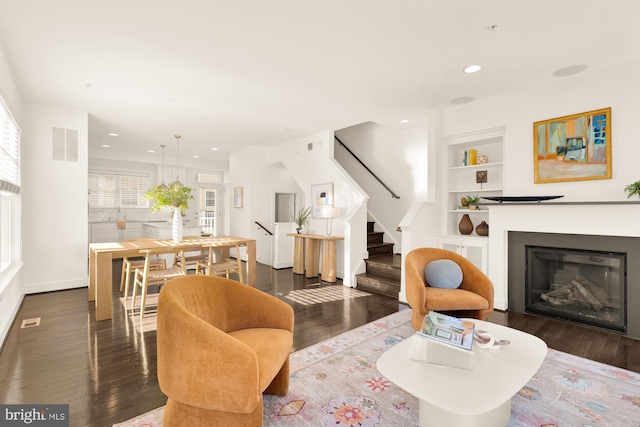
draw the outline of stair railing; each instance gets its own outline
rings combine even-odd
[[[368,171],[386,190],[390,192],[392,197],[399,200],[400,196],[395,193],[368,167],[359,159],[357,155],[350,150],[338,137],[334,135],[334,137],[342,147],[344,147],[348,153],[349,153]]]
[[[263,230],[264,230],[265,233],[269,235],[273,235],[274,234],[257,221],[254,221],[257,226]]]

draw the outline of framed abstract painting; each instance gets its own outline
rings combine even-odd
[[[544,183],[604,179],[611,179],[612,175],[611,148],[611,107],[537,122],[533,124],[534,140],[534,180],[535,184]]]

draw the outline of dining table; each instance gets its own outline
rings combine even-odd
[[[112,260],[140,256],[140,250],[146,249],[167,248],[179,249],[187,252],[200,250],[204,246],[213,246],[221,248],[223,257],[228,257],[229,248],[233,247],[237,244],[246,248],[247,261],[246,266],[247,285],[255,287],[256,283],[256,243],[254,239],[230,236],[218,236],[214,237],[188,237],[177,243],[172,240],[154,239],[144,239],[121,242],[103,243],[94,243],[89,245],[89,267],[88,300],[95,302],[95,315],[96,321],[108,320],[112,318],[113,279]]]

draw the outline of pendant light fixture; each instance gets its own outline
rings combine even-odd
[[[177,167],[176,174],[176,179],[175,183],[180,183],[179,178],[179,141],[181,137],[180,135],[174,135],[175,139],[176,137],[177,150],[176,169]]]
[[[166,145],[162,145],[161,143],[162,153],[162,181],[160,185],[161,187],[166,188],[167,188],[167,186],[164,181],[165,175],[165,151]]]

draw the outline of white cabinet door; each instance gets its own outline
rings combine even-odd
[[[91,225],[91,243],[97,243],[116,242],[120,241],[120,234],[115,223],[97,223]]]
[[[123,231],[123,236],[122,241],[124,241],[141,238],[143,237],[143,231],[142,224],[138,223],[127,223],[126,227]]]
[[[438,247],[457,253],[461,255],[470,261],[486,275],[488,275],[488,240],[484,238],[461,237],[455,236],[438,236]]]

